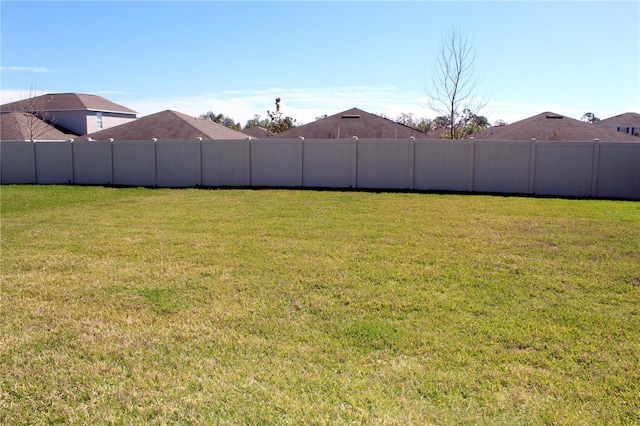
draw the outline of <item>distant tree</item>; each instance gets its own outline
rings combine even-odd
[[[402,113],[396,118],[396,122],[412,128],[425,133],[431,131],[433,123],[431,119],[425,117],[415,118],[412,113]]]
[[[455,139],[465,133],[456,130],[463,126],[464,111],[467,110],[474,114],[479,115],[481,110],[487,103],[476,94],[480,81],[474,69],[475,55],[474,47],[460,29],[452,26],[444,36],[442,44],[439,49],[431,85],[426,91],[429,98],[429,106],[439,115],[447,118],[448,138]]]
[[[280,110],[280,106],[281,98],[276,98],[275,100],[276,110],[272,112],[268,110],[267,112],[269,119],[267,126],[266,126],[270,133],[280,133],[293,128],[296,127],[297,120],[294,119],[288,116],[284,116]]]
[[[241,130],[241,123],[237,122],[230,117],[226,116],[223,114],[216,114],[210,111],[201,115],[200,118],[208,119],[214,122],[234,130]]]
[[[504,120],[500,119],[498,119],[493,123],[493,127],[497,127],[506,126],[507,124]]]
[[[255,114],[253,118],[248,120],[243,128],[246,129],[253,127],[262,127],[267,128],[269,124],[269,120],[267,119],[261,119],[261,117],[259,114]]]
[[[326,118],[329,116],[326,114],[325,114],[315,117],[315,120],[318,121]]]
[[[594,123],[600,121],[600,118],[596,117],[594,113],[590,112],[586,112],[582,117],[581,120],[590,123]]]
[[[433,120],[432,122],[435,127],[436,128],[441,129],[445,129],[450,127],[451,119],[447,116],[439,116],[434,119]]]
[[[469,136],[477,132],[485,129],[490,126],[487,118],[483,116],[474,113],[468,109],[464,109],[460,122],[460,124],[456,130],[456,138],[464,138]]]

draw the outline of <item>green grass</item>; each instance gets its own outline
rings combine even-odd
[[[548,199],[491,196],[277,190],[161,190],[52,186],[1,186],[0,424],[491,424],[640,425],[640,203],[624,201]]]

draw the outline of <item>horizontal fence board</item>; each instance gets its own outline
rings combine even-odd
[[[72,146],[70,141],[58,141],[56,142],[46,142],[34,144],[35,151],[36,179],[38,184],[73,184]]]
[[[167,141],[0,141],[1,184],[66,184],[177,187],[213,186],[254,187],[322,187],[335,188],[440,190],[463,192],[516,193],[555,196],[618,198],[640,200],[640,142],[624,142],[587,141],[582,142],[439,140],[386,139],[304,140],[245,140]]]
[[[0,144],[1,151],[0,156],[1,179],[3,184],[32,184],[36,183],[36,170],[34,144],[30,142],[20,141],[2,141]]]
[[[344,188],[355,187],[356,183],[352,172],[354,168],[355,156],[355,141],[351,140],[339,140],[322,141],[318,140],[304,141],[303,164],[303,186],[310,187],[339,188]]]
[[[200,143],[194,140],[192,141],[158,141],[156,144],[156,184],[160,187],[192,187],[201,185],[201,176]]]
[[[536,153],[534,194],[543,195],[555,195],[581,197],[590,196],[592,187],[592,171],[594,158],[594,142],[538,142],[536,146]]]
[[[207,140],[209,141],[202,141],[201,148],[201,156],[202,186],[221,187],[229,186],[233,187],[251,186],[250,155],[250,144],[248,140],[218,141]]]
[[[108,185],[112,183],[112,166],[113,160],[111,151],[112,147],[111,142],[105,141],[83,141],[72,143],[73,151],[74,183],[85,185]]]
[[[261,187],[298,187],[302,186],[302,175],[301,171],[302,165],[302,157],[301,153],[302,145],[302,140],[259,140],[251,142],[251,185]]]
[[[471,158],[470,141],[425,141],[421,140],[415,142],[415,157],[414,188],[420,190],[469,191],[469,174]]]
[[[410,153],[410,142],[406,140],[357,140],[357,184],[358,188],[375,189],[412,189],[413,183],[413,177]]]
[[[473,191],[482,192],[515,193],[525,194],[529,192],[531,142],[502,142],[474,141],[473,178]]]
[[[114,141],[112,146],[113,158],[113,182],[115,185],[136,186],[144,186],[151,187],[156,186],[156,162],[155,143],[152,141]]]
[[[597,175],[597,190],[595,196],[602,197],[625,198],[636,199],[640,200],[640,145],[636,144],[622,143],[599,143],[599,159]]]

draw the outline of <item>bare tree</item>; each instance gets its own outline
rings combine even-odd
[[[486,101],[478,96],[477,91],[481,81],[475,70],[475,48],[459,28],[452,26],[444,36],[438,52],[431,83],[427,90],[429,101],[429,107],[436,112],[439,116],[447,118],[447,138],[454,139],[462,136],[462,132],[455,131],[461,126],[465,110],[479,116],[481,111],[486,105]]]
[[[22,114],[24,118],[21,122],[28,138],[31,141],[37,140],[47,132],[54,123],[54,117],[46,111],[46,99],[42,96],[38,96],[39,91],[33,82],[28,91],[23,95],[23,99],[15,103],[12,112]]]

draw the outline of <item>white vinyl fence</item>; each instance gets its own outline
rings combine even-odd
[[[0,141],[1,184],[67,184],[166,187],[282,187],[345,188],[503,193],[582,197],[616,198],[640,200],[640,142],[585,142],[499,141],[398,140],[358,139],[348,140],[227,140],[161,141],[44,141],[40,142]]]

